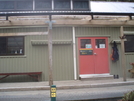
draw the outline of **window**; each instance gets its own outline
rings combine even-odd
[[[81,39],[81,48],[92,48],[91,44],[91,40],[89,39]]]
[[[0,1],[0,9],[2,9],[9,10],[14,9],[14,2],[10,1]]]
[[[1,1],[0,2],[0,9],[1,11],[5,10],[9,11],[22,10],[33,10],[33,0],[5,0],[7,1],[3,0]]]
[[[24,55],[24,37],[0,37],[0,56],[11,55]]]
[[[89,1],[87,0],[74,0],[73,2],[73,6],[74,10],[89,10]]]
[[[25,0],[21,1],[16,1],[16,9],[19,10],[33,10],[33,1],[31,0],[23,1]]]
[[[52,7],[51,0],[44,0],[46,1],[42,0],[36,0],[35,3],[35,10],[52,10]]]
[[[96,39],[96,48],[106,48],[106,44],[105,39]]]
[[[54,9],[57,10],[70,10],[71,9],[70,4],[70,0],[55,0],[54,3]]]
[[[125,48],[125,52],[134,52],[134,35],[126,35],[126,41],[124,42]]]

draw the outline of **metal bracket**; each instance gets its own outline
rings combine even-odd
[[[119,36],[120,39],[125,39],[126,37],[124,34],[123,36]]]
[[[8,16],[6,14],[6,20],[8,20]]]
[[[44,22],[49,24],[49,29],[52,29],[52,24],[56,22],[57,21],[46,21]]]

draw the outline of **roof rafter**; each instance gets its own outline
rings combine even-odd
[[[67,26],[71,25],[74,26],[87,25],[91,26],[90,25],[98,26],[96,25],[101,26],[99,25],[104,26],[134,26],[134,20],[119,21],[111,20],[53,20],[56,22],[52,25],[55,26],[59,26],[63,25]],[[12,20],[10,21],[0,21],[0,27],[13,26],[48,26],[48,24],[44,22],[48,20]]]

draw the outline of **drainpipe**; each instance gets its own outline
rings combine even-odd
[[[73,55],[74,67],[74,80],[77,80],[77,75],[76,62],[76,49],[75,36],[75,27],[72,27],[73,33]]]

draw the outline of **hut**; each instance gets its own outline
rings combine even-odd
[[[17,73],[38,72],[42,72],[41,79],[42,77],[42,81],[49,81],[50,63],[52,66],[53,80],[77,80],[83,76],[106,75],[117,75],[120,77],[124,77],[124,81],[126,77],[130,77],[130,73],[128,71],[131,67],[130,62],[133,62],[134,58],[134,16],[134,3],[124,2],[101,2],[86,0],[5,0],[0,0],[0,73]],[[29,77],[20,75],[13,75],[1,80],[0,82],[25,81],[32,81],[33,79]],[[111,58],[113,43],[116,42],[119,57],[115,62]],[[52,58],[49,53],[50,51],[48,47],[48,44],[52,45]],[[51,31],[52,42],[48,38]],[[53,60],[49,62],[49,56]]]

